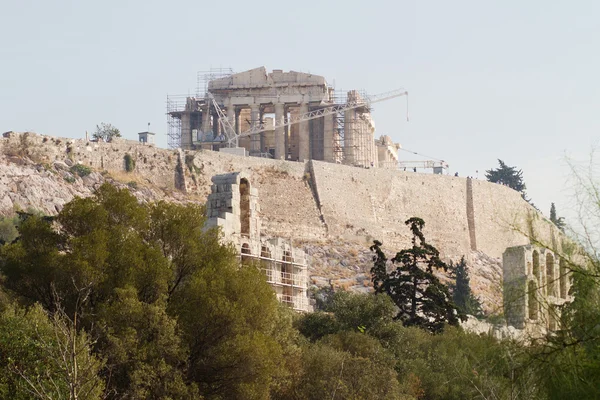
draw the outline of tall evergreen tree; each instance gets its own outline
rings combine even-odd
[[[505,185],[515,190],[521,194],[522,198],[535,207],[531,200],[527,197],[526,190],[526,186],[523,180],[523,173],[521,169],[517,170],[517,168],[513,166],[508,166],[500,159],[498,159],[499,167],[500,168],[487,170],[485,176],[488,181]]]
[[[550,215],[550,220],[562,231],[564,231],[565,225],[564,218],[562,217],[557,217],[555,203],[551,202]]]
[[[375,291],[379,293],[387,293],[399,309],[396,318],[401,320],[405,326],[417,326],[433,332],[439,332],[443,330],[445,324],[458,325],[459,314],[452,300],[448,289],[434,274],[434,269],[447,271],[449,266],[441,260],[438,249],[427,243],[422,232],[425,223],[421,218],[413,217],[404,222],[413,232],[412,247],[398,252],[391,260],[398,267],[393,271],[387,273],[387,258],[381,249],[382,242],[375,241],[371,249],[375,254],[373,258],[375,264],[371,270]]]
[[[452,297],[455,305],[462,313],[477,316],[477,317],[482,316],[482,311],[480,302],[474,295],[470,287],[470,279],[468,271],[468,267],[464,256],[462,256],[460,262],[455,265],[451,264],[452,275],[455,281],[451,287],[452,291]]]

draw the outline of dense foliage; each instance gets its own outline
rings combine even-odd
[[[470,286],[470,278],[467,263],[464,257],[455,265],[451,263],[449,268],[454,282],[450,287],[454,304],[461,313],[475,316],[482,317],[483,313],[481,303],[473,293]]]
[[[429,273],[443,265],[436,250],[422,236],[423,221],[414,218],[408,221],[414,236],[412,248],[399,252],[394,259],[399,271],[384,275],[385,256],[376,242],[375,279],[379,294],[355,294],[325,290],[317,295],[319,311],[300,315],[279,304],[261,272],[253,265],[240,266],[235,250],[220,243],[217,230],[204,230],[204,209],[198,206],[165,203],[141,204],[127,191],[104,185],[90,198],[73,200],[53,219],[26,212],[20,219],[5,219],[5,244],[0,246],[0,398],[21,399],[310,399],[496,399],[593,398],[598,388],[600,297],[596,280],[600,270],[595,258],[588,258],[589,267],[574,277],[573,291],[579,297],[564,313],[564,329],[547,343],[530,347],[464,332],[458,327],[450,326],[450,292],[437,281],[417,273],[417,285],[407,286],[419,291],[418,312],[441,309],[444,320],[427,313],[429,321],[411,319],[415,314],[393,295],[400,282],[416,282],[400,278],[415,272],[414,265]],[[460,285],[463,291],[469,282],[466,268]],[[429,306],[425,297],[433,293],[436,304]]]
[[[398,264],[395,270],[388,272],[387,257],[381,249],[381,243],[376,240],[371,249],[375,254],[374,259],[374,266],[371,271],[375,292],[388,294],[398,309],[396,318],[402,321],[405,326],[415,326],[427,329],[432,332],[439,332],[443,330],[446,323],[452,325],[459,325],[459,316],[448,289],[434,273],[434,269],[448,271],[448,265],[441,260],[438,250],[426,241],[422,231],[425,223],[421,218],[412,217],[404,223],[409,226],[412,233],[412,247],[400,251],[391,260],[392,264]]]
[[[101,123],[100,125],[96,125],[96,130],[92,136],[95,140],[100,140],[104,141],[109,142],[114,138],[121,137],[120,130],[109,123]]]

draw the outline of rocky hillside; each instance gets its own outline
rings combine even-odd
[[[244,169],[252,175],[252,182],[259,192],[263,233],[269,236],[283,236],[309,253],[311,282],[316,287],[330,286],[357,291],[372,290],[369,275],[372,256],[368,248],[374,238],[383,240],[390,255],[401,249],[408,236],[401,221],[413,212],[409,195],[420,196],[421,192],[407,193],[407,188],[417,188],[408,179],[419,179],[418,187],[421,191],[436,183],[439,178],[421,174],[406,175],[409,186],[401,187],[387,171],[372,171],[383,175],[392,191],[382,193],[383,186],[360,186],[361,182],[369,180],[367,170],[357,170],[347,167],[320,164],[311,172],[306,164],[262,159],[248,159],[211,152],[185,152],[159,149],[124,140],[113,143],[101,143],[10,132],[0,139],[0,214],[8,215],[17,210],[35,209],[51,215],[59,212],[64,205],[76,196],[89,196],[102,183],[107,182],[130,189],[140,201],[204,202],[210,190],[212,175]],[[468,250],[468,233],[463,230],[452,233],[437,220],[436,214],[457,215],[464,207],[452,212],[431,198],[433,214],[425,219],[431,228],[426,234],[449,261],[465,254],[470,265],[473,291],[482,299],[486,311],[497,313],[501,305],[501,266],[499,258],[478,250]],[[365,192],[360,195],[335,186],[336,182],[343,183],[345,178],[349,181],[343,184]],[[357,203],[361,195],[367,199],[368,215],[360,215],[362,203]],[[404,209],[396,211],[395,191],[400,193]],[[129,156],[134,160],[134,167],[129,173],[123,159]],[[421,203],[420,216],[429,213]],[[462,181],[451,181],[450,190]],[[355,204],[354,208],[342,209],[346,204]],[[395,215],[394,221],[386,221],[389,215]],[[340,179],[334,179],[338,173],[346,174]],[[456,191],[462,196],[464,187]],[[376,200],[385,196],[383,203]]]

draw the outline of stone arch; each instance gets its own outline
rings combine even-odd
[[[241,234],[244,236],[250,236],[250,186],[249,182],[246,178],[242,178],[239,185],[240,197],[240,212]]]
[[[283,257],[281,265],[281,282],[285,285],[293,285],[293,259],[292,255],[290,251],[287,250],[283,252]],[[291,304],[293,303],[293,290],[292,286],[283,286],[283,298],[284,302]]]
[[[529,280],[527,289],[528,293],[528,314],[530,320],[537,320],[539,312],[539,306],[537,298],[537,285],[535,280]]]
[[[547,289],[546,293],[550,296],[555,296],[555,285],[554,262],[554,257],[552,253],[546,253],[546,279]]]
[[[533,265],[532,270],[533,275],[538,282],[538,284],[541,280],[540,268],[539,253],[537,250],[534,250],[532,254],[533,261]]]
[[[270,282],[274,281],[276,271],[274,271],[274,264],[272,261],[272,254],[270,249],[267,245],[262,245],[261,247],[260,260],[261,266],[264,270],[267,276],[268,281]]]
[[[564,299],[566,299],[567,295],[567,275],[566,261],[562,258],[560,258],[559,263],[559,283],[560,297]]]
[[[243,243],[241,247],[241,257],[242,263],[249,263],[251,259],[251,252],[250,245],[247,243]]]

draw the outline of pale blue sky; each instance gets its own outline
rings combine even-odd
[[[310,2],[268,1],[153,1],[126,0],[84,1],[0,0],[0,131],[27,130],[59,136],[81,137],[102,121],[116,125],[131,140],[151,122],[151,128],[159,134],[159,145],[166,147],[165,95],[187,93],[196,87],[196,71],[222,66],[240,71],[264,65],[269,69],[308,71],[323,76],[340,89],[358,88],[374,94],[404,86],[409,92],[411,122],[405,122],[405,99],[401,98],[375,105],[374,117],[379,134],[389,134],[404,147],[448,161],[453,171],[482,178],[484,170],[496,166],[496,158],[523,169],[529,195],[547,216],[551,200],[557,203],[559,214],[567,214],[565,152],[582,160],[600,136],[600,1],[473,1],[332,1]]]

